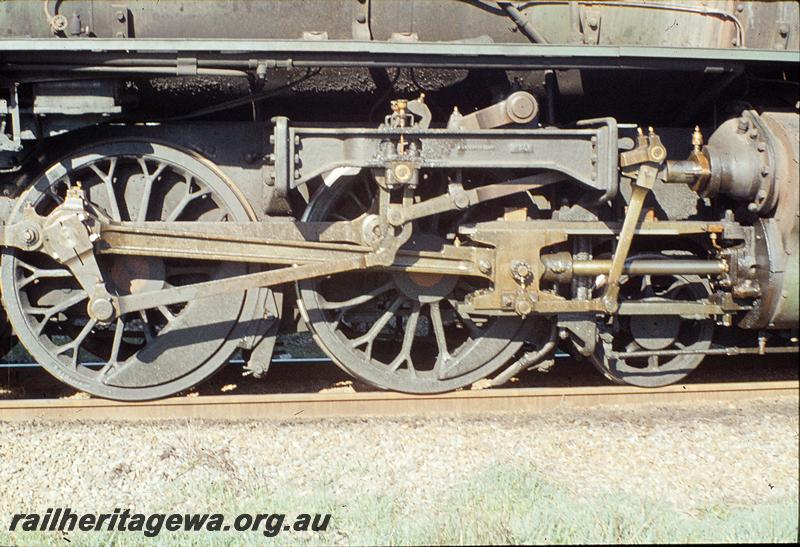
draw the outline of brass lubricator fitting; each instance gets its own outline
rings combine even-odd
[[[695,126],[694,130],[691,137],[692,151],[687,160],[680,160],[678,161],[670,160],[666,162],[666,174],[665,181],[672,183],[681,183],[688,184],[696,192],[702,195],[706,195],[708,191],[707,183],[711,175],[710,161],[708,156],[704,150],[704,138],[699,126]]]

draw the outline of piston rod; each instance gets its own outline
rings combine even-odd
[[[647,275],[721,275],[727,271],[726,261],[718,260],[684,259],[634,259],[626,260],[623,270],[623,274],[636,276]],[[611,260],[596,259],[581,261],[574,261],[569,253],[555,253],[557,254],[541,256],[545,269],[542,279],[564,283],[571,281],[573,277],[590,277],[608,273],[611,266]]]

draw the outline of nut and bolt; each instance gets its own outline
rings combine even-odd
[[[532,273],[532,269],[529,264],[523,261],[513,261],[510,268],[513,276],[519,280],[524,280],[528,278]]]
[[[598,25],[598,21],[596,17],[593,16],[588,18],[587,22],[590,29],[595,30],[597,29]]]
[[[516,272],[519,277],[526,277],[531,274],[530,273],[529,267],[527,265],[523,263],[524,264],[519,264],[516,269]]]
[[[523,317],[527,316],[533,311],[533,307],[532,303],[528,300],[523,298],[517,300],[515,306],[515,310],[517,314]]]
[[[35,230],[31,228],[28,228],[23,231],[22,236],[23,241],[26,245],[30,245],[36,242],[38,238],[38,236]]]
[[[784,24],[782,24],[779,28],[779,32],[780,36],[785,38],[788,34],[789,33],[789,29],[788,25]]]
[[[485,259],[481,259],[478,264],[479,270],[480,272],[487,275],[491,273],[492,269],[491,263],[487,260]]]
[[[115,16],[118,22],[123,22],[127,19],[126,18],[125,14],[121,11],[117,11],[115,14]]]

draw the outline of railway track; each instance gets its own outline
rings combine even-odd
[[[623,386],[528,388],[460,391],[426,396],[386,392],[287,394],[243,395],[217,395],[171,398],[157,401],[133,403],[96,399],[32,399],[0,401],[0,421],[65,420],[167,420],[197,418],[202,419],[278,419],[377,416],[400,416],[449,413],[469,414],[516,411],[541,411],[551,408],[708,401],[731,401],[763,397],[797,397],[800,392],[800,381],[781,381],[674,385],[652,390]]]

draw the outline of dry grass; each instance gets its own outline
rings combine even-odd
[[[767,505],[740,507],[718,505],[697,510],[690,514],[651,499],[622,496],[579,497],[541,479],[535,467],[495,469],[466,483],[456,484],[436,498],[433,511],[409,511],[393,493],[336,499],[324,489],[313,495],[296,496],[290,489],[269,493],[257,484],[198,485],[194,492],[164,492],[164,512],[184,501],[188,493],[193,497],[198,511],[224,510],[227,515],[249,512],[333,513],[329,531],[321,534],[287,532],[266,539],[260,532],[178,533],[163,532],[154,539],[146,538],[140,533],[73,533],[68,536],[73,544],[88,545],[166,545],[189,543],[197,545],[258,544],[271,541],[280,544],[326,545],[335,544],[485,544],[598,543],[796,542],[798,538],[798,504],[796,499]],[[56,533],[12,533],[1,531],[0,544],[41,545],[64,545],[63,535]],[[224,468],[230,465],[224,453],[212,454],[202,450],[196,453],[197,458]]]

